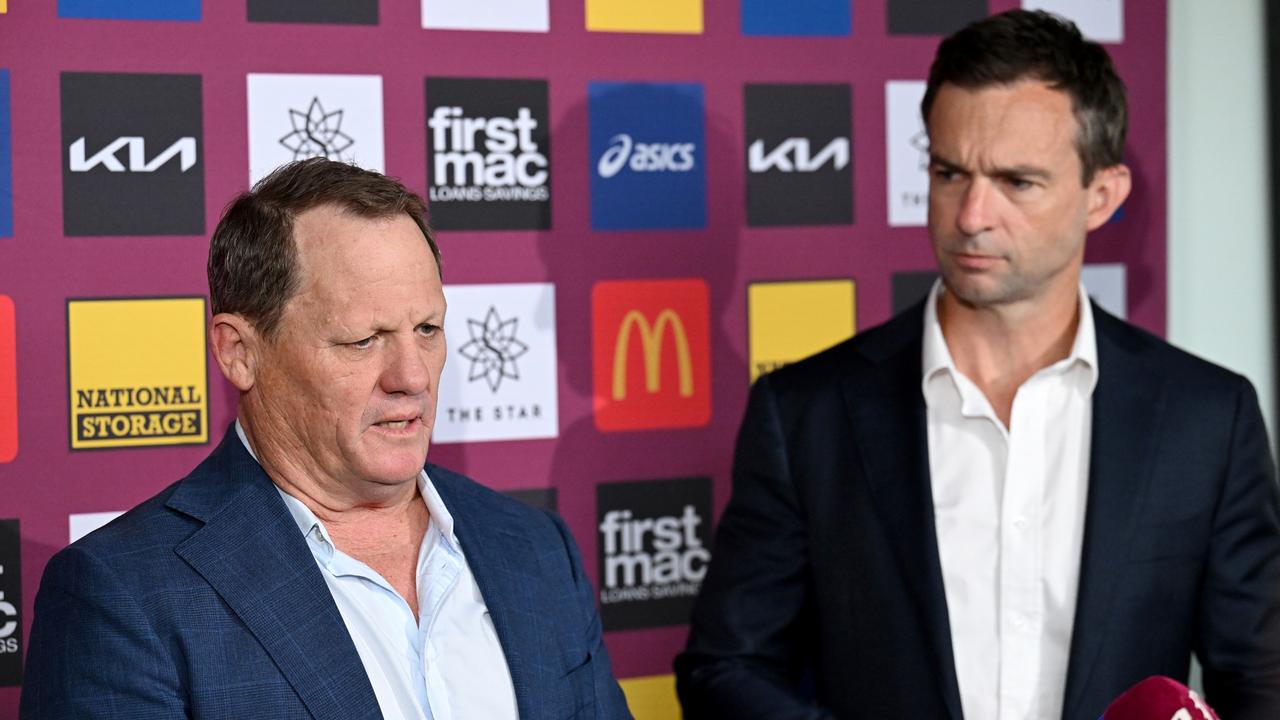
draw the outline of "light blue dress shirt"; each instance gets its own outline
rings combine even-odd
[[[504,720],[517,718],[515,695],[509,669],[490,616],[455,534],[453,519],[424,471],[418,475],[418,487],[431,518],[419,552],[417,565],[418,619],[405,601],[374,569],[337,549],[320,519],[298,499],[276,488],[303,534],[329,588],[368,675],[384,717],[423,720],[460,720],[466,718]],[[246,448],[254,454],[238,421],[235,428]]]

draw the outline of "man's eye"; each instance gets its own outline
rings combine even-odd
[[[935,179],[941,182],[948,182],[956,178],[957,174],[955,171],[947,168],[934,168],[931,173]]]
[[[376,336],[371,336],[366,338],[349,343],[349,345],[358,349],[366,349],[371,346]]]
[[[424,323],[418,326],[418,332],[425,336],[430,336],[435,334],[440,331],[440,327],[436,325],[428,323]]]
[[[1030,189],[1034,184],[1030,181],[1026,179],[1017,177],[1010,177],[1005,181],[1008,186],[1016,190],[1023,190]]]

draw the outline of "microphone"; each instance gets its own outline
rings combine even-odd
[[[1162,676],[1152,676],[1141,681],[1121,695],[1109,705],[1099,720],[1220,720],[1214,711],[1193,691],[1178,681]]]

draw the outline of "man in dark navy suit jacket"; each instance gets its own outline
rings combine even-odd
[[[1273,464],[1255,393],[1245,378],[1197,359],[1107,314],[1089,301],[1079,283],[1086,233],[1105,223],[1130,192],[1129,170],[1121,163],[1126,125],[1124,89],[1103,47],[1083,39],[1074,26],[1044,13],[1013,11],[977,22],[941,43],[921,105],[930,140],[929,234],[942,277],[925,303],[828,351],[760,379],[751,395],[736,449],[733,495],[721,521],[686,652],[677,660],[678,688],[687,718],[1063,718],[1093,720],[1127,687],[1153,674],[1186,680],[1193,652],[1203,666],[1207,701],[1231,720],[1280,718],[1280,513]]]
[[[191,474],[107,526],[58,553],[48,564],[37,598],[21,710],[23,718],[435,718],[630,718],[605,649],[593,594],[574,542],[563,522],[425,462],[445,354],[443,294],[437,245],[423,220],[424,202],[391,178],[318,157],[281,168],[231,204],[214,234],[210,250],[211,348],[221,371],[241,393],[238,420],[217,449]]]

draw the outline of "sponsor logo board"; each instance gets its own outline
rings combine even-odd
[[[197,21],[201,20],[201,0],[58,0],[57,11],[60,18]]]
[[[547,32],[549,28],[549,17],[548,0],[422,0],[422,27],[432,29]]]
[[[437,443],[552,438],[558,435],[557,359],[554,285],[538,283],[534,284],[448,285],[444,290],[449,305],[444,327],[450,350],[442,375],[432,440]]]
[[[686,34],[699,34],[703,32],[703,0],[647,0],[643,3],[632,0],[586,0],[586,26],[589,31]]]
[[[920,112],[920,104],[925,92],[925,81],[888,81],[885,86],[886,108],[886,146],[888,219],[890,227],[927,226],[929,178],[929,147],[927,134]]]
[[[247,0],[247,19],[252,22],[309,23],[322,23],[377,25],[379,21],[379,11],[378,0]]]
[[[10,92],[10,75],[8,69],[0,69],[0,238],[13,236],[13,213],[12,138]]]
[[[595,283],[592,294],[593,399],[595,427],[603,432],[705,426],[711,419],[710,317],[708,287],[703,279],[674,279],[670,280],[607,281]]]
[[[625,696],[628,708],[635,717],[644,718],[681,718],[682,712],[676,692],[675,677],[672,673],[663,675],[635,677],[620,679],[619,684]]]
[[[68,515],[69,543],[73,543],[123,514],[123,511],[112,511],[108,512],[78,513]]]
[[[683,83],[630,83],[592,82],[589,86],[589,137],[591,224],[595,230],[676,229],[700,229],[706,227],[706,200],[703,86]]]
[[[888,0],[887,14],[889,34],[930,35],[948,35],[975,21],[982,19],[987,15],[987,0]]]
[[[72,450],[206,443],[208,439],[208,412],[205,337],[205,303],[203,298],[76,299],[67,301],[69,369],[70,443]]]
[[[856,311],[854,281],[845,279],[822,280],[751,283],[748,287],[748,314],[750,379],[753,383],[760,375],[814,354],[854,335]]]
[[[741,26],[743,35],[766,36],[848,36],[852,29],[852,3],[848,0],[807,0],[801,3],[790,0],[741,0]]]
[[[1022,0],[1022,8],[1030,10],[1046,10],[1074,22],[1085,37],[1098,42],[1109,43],[1119,43],[1124,41],[1124,0]]]
[[[197,75],[132,74],[62,72],[61,80],[64,232],[70,236],[103,235],[204,235],[204,197],[201,78]]]
[[[550,229],[551,219],[550,162],[551,158],[546,81],[536,80],[426,78],[425,85],[427,108],[427,175],[431,225],[439,230]]]
[[[21,684],[23,675],[22,660],[24,653],[22,638],[23,621],[21,615],[22,602],[21,581],[21,560],[19,519],[2,519],[0,523],[0,687],[16,686]]]
[[[0,463],[10,462],[17,456],[18,446],[18,391],[16,353],[16,314],[14,301],[8,296],[0,294]]]
[[[853,219],[851,148],[851,93],[849,85],[780,85],[748,84],[745,88],[747,222],[754,226],[849,224]]]
[[[1122,319],[1127,319],[1127,272],[1124,263],[1101,263],[1083,265],[1080,279],[1088,295],[1105,310]],[[927,297],[938,276],[936,271],[895,272],[891,279],[892,297],[892,309],[895,314],[904,310]]]
[[[707,476],[673,479],[604,483],[597,486],[598,563],[602,622],[606,631],[643,628],[682,624],[687,621],[711,557],[711,481]]]
[[[505,494],[531,507],[555,512],[558,508],[558,494],[556,488],[536,488],[530,489],[508,490]]]
[[[384,171],[384,147],[382,100],[382,81],[381,76],[249,74],[247,79],[248,95],[250,184],[255,183],[279,166],[293,161],[322,156],[378,172]]]

